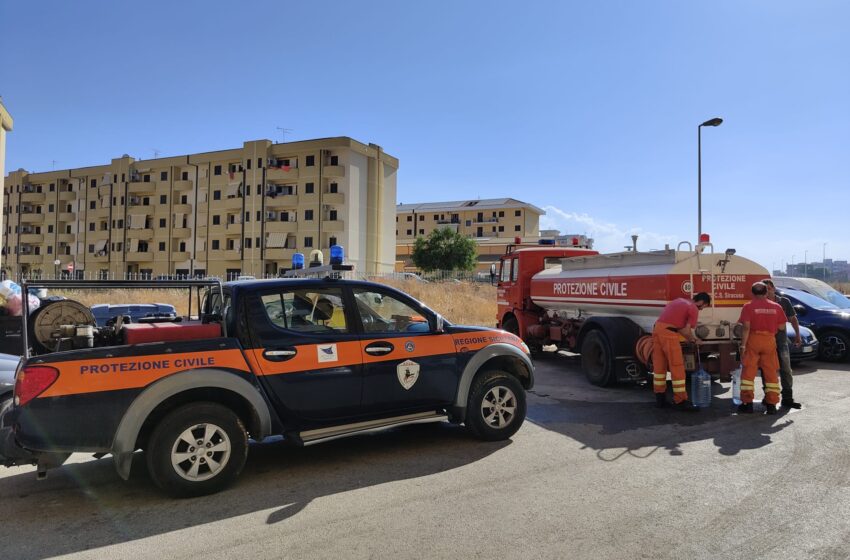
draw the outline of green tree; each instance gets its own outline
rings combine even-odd
[[[465,236],[448,227],[434,229],[427,238],[417,237],[412,254],[413,263],[424,272],[428,272],[436,270],[472,270],[476,263],[476,245],[473,239]]]

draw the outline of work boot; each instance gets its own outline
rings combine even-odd
[[[787,399],[783,399],[781,402],[781,406],[784,408],[797,409],[801,409],[802,406],[801,403],[795,401],[791,398]]]
[[[753,412],[753,404],[751,403],[743,403],[739,405],[737,410],[739,414],[752,414]]]
[[[766,414],[771,415],[776,415],[777,413],[777,408],[775,404],[765,404],[765,406]]]
[[[678,403],[674,403],[673,407],[675,410],[689,412],[699,412],[699,408],[695,407],[690,400],[686,400]]]
[[[666,395],[663,393],[657,393],[655,394],[656,402],[655,407],[658,408],[667,408],[668,404],[666,399]]]

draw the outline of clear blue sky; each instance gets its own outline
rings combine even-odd
[[[824,242],[828,258],[850,258],[850,4],[842,1],[593,1],[575,2],[433,1],[219,2],[211,1],[81,2],[0,0],[0,94],[16,122],[7,144],[7,169],[44,170],[101,164],[124,153],[149,159],[157,148],[163,156],[237,147],[246,139],[280,139],[276,126],[291,128],[293,140],[342,135],[379,144],[400,160],[398,202],[512,196],[548,209],[542,225],[596,236],[600,250],[621,250],[632,232],[640,233],[639,248],[648,249],[696,237],[696,132],[698,123],[718,115],[726,122],[703,132],[703,225],[720,249],[731,247],[769,267],[794,260],[820,260]]]

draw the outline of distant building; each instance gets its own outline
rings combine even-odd
[[[539,226],[540,216],[546,214],[543,210],[531,204],[511,198],[501,198],[410,204],[400,204],[396,206],[396,231],[397,259],[401,268],[413,268],[411,256],[416,237],[426,237],[437,228],[450,228],[475,239],[478,246],[478,271],[488,271],[491,263],[496,262],[510,244],[518,237],[524,242],[536,243],[541,237]],[[551,240],[559,233],[555,230],[551,230]]]
[[[35,173],[19,170],[9,174],[5,183],[3,264],[8,273],[34,275],[74,269],[99,276],[132,274],[205,276],[274,275],[291,266],[292,254],[320,249],[327,254],[330,245],[341,244],[355,270],[367,273],[392,272],[395,262],[393,217],[396,199],[397,158],[384,153],[380,146],[361,143],[346,136],[275,144],[268,140],[249,141],[234,149],[138,161],[127,155],[100,166]]]
[[[5,209],[4,196],[5,191],[4,187],[5,167],[5,144],[6,132],[12,130],[13,126],[13,120],[5,108],[2,102],[2,98],[0,98],[0,207]],[[4,236],[5,230],[4,225],[5,211],[0,214],[0,248],[4,247]],[[3,264],[3,258],[0,254],[0,268]]]
[[[822,262],[799,263],[787,264],[783,275],[794,277],[810,277],[828,281],[839,282],[846,282],[850,281],[850,263],[846,260],[837,260],[827,259]]]

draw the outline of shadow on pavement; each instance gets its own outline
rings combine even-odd
[[[403,427],[382,433],[359,436],[306,448],[294,448],[281,441],[251,446],[247,465],[236,484],[220,494],[187,500],[173,500],[162,495],[148,478],[142,454],[136,455],[130,480],[125,482],[118,478],[110,458],[67,465],[52,472],[46,481],[37,482],[33,471],[0,479],[0,503],[6,518],[14,519],[15,534],[37,536],[30,542],[20,542],[9,530],[10,524],[0,525],[4,557],[22,560],[51,557],[134,540],[273,508],[265,521],[269,524],[279,523],[296,514],[317,498],[394,481],[416,478],[461,467],[475,462],[509,445],[510,441],[490,443],[472,439],[462,427],[445,424],[426,424]]]

